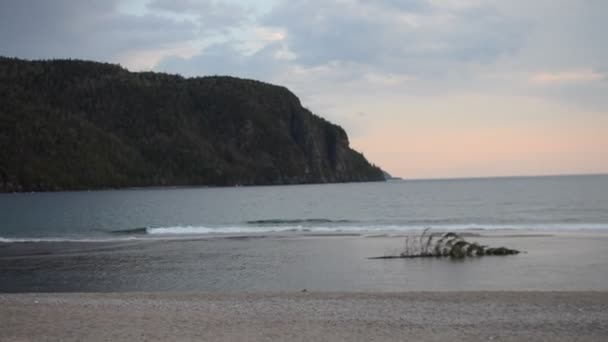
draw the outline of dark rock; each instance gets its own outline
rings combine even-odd
[[[485,250],[485,255],[512,255],[519,254],[520,252],[516,250],[510,249],[503,247],[500,247],[496,248],[489,248]]]

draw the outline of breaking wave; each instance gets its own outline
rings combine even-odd
[[[355,227],[335,229],[337,227],[312,227],[292,226],[262,227],[241,227],[237,226],[231,227],[215,227],[193,226],[177,226],[173,227],[148,228],[146,233],[153,235],[161,235],[184,234],[192,235],[203,234],[232,234],[255,233],[291,232],[321,232],[344,231],[351,231],[355,229]],[[365,227],[357,227],[362,231]]]
[[[265,233],[288,232],[337,233],[360,232],[402,232],[419,231],[429,227],[437,231],[485,230],[489,231],[496,230],[585,230],[593,230],[608,229],[608,224],[539,224],[517,225],[485,225],[481,224],[441,225],[369,225],[361,224],[339,225],[326,225],[268,224],[270,225],[226,226],[177,226],[167,227],[145,228],[146,234],[153,235],[170,235],[229,234]],[[133,233],[140,233],[141,229],[134,229]]]
[[[341,220],[334,220],[322,218],[312,218],[310,219],[270,219],[254,220],[246,221],[247,224],[254,225],[270,225],[293,224],[337,224],[352,223],[357,222],[345,219]]]
[[[594,230],[608,230],[608,224],[532,224],[510,225],[475,224],[424,225],[372,224],[366,224],[347,222],[335,224],[339,221],[317,221],[313,223],[309,220],[282,220],[280,224],[275,220],[261,220],[261,222],[274,222],[269,224],[259,223],[248,223],[243,225],[225,226],[202,226],[194,225],[155,227],[142,227],[106,232],[107,236],[61,237],[0,237],[0,243],[71,242],[114,242],[138,240],[163,239],[187,239],[194,236],[234,235],[276,233],[316,233],[320,234],[347,233],[395,233],[417,231],[421,231],[426,228],[432,228],[435,232],[446,231],[461,231],[465,230],[484,231],[502,230],[525,231],[571,231]],[[304,224],[293,224],[307,222]]]
[[[533,224],[511,225],[471,224],[427,225],[419,224],[415,225],[381,224],[348,224],[334,225],[337,221],[322,222],[318,221],[313,225],[311,220],[282,220],[280,224],[274,220],[261,220],[266,223],[270,221],[274,223],[263,224],[258,221],[254,224],[229,226],[205,226],[193,225],[158,227],[142,227],[124,230],[116,230],[111,233],[131,236],[194,235],[225,234],[249,234],[291,232],[312,233],[344,233],[353,232],[357,233],[396,232],[402,232],[419,231],[429,227],[437,231],[447,231],[478,230],[482,231],[503,230],[539,230],[544,231],[557,230],[597,230],[608,229],[608,224]],[[309,224],[294,224],[305,222]]]

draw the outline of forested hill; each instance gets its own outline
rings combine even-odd
[[[351,149],[345,131],[302,107],[297,97],[285,88],[256,81],[225,77],[184,78],[180,76],[148,72],[132,73],[116,65],[74,60],[30,61],[0,57],[0,191],[30,191],[178,185],[246,185],[373,181],[384,180],[382,171],[367,161],[363,155]]]

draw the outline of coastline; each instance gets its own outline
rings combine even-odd
[[[387,179],[378,179],[380,180],[342,181],[312,182],[290,183],[270,183],[248,184],[221,185],[217,184],[206,184],[162,185],[125,186],[78,187],[57,189],[49,188],[45,188],[34,190],[15,190],[7,191],[0,188],[0,194],[25,194],[48,193],[96,192],[117,191],[159,190],[184,190],[193,189],[191,190],[204,189],[245,188],[268,187],[295,186],[318,185],[354,184],[369,183],[386,183]]]
[[[66,341],[202,341],[260,341],[401,341],[405,340],[438,341],[452,340],[483,341],[493,340],[504,341],[538,340],[555,341],[604,341],[608,336],[608,292],[551,292],[543,291],[497,292],[478,291],[474,292],[401,292],[397,293],[351,292],[319,293],[315,292],[269,293],[140,293],[0,294],[0,340],[15,341],[59,340]]]
[[[46,188],[35,190],[18,190],[6,191],[0,188],[0,194],[20,194],[43,193],[60,193],[83,192],[125,191],[146,190],[212,189],[235,188],[243,187],[247,188],[264,187],[296,186],[317,185],[353,184],[370,183],[399,183],[406,182],[410,183],[423,182],[442,182],[465,181],[485,181],[506,180],[547,179],[581,177],[607,177],[608,173],[574,173],[570,174],[550,174],[544,175],[540,174],[524,175],[501,175],[484,177],[480,176],[429,178],[409,178],[395,177],[387,179],[354,181],[318,182],[284,183],[250,184],[219,185],[215,184],[186,184],[164,185],[121,186],[81,187],[54,189]]]

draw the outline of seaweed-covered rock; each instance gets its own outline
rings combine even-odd
[[[459,234],[452,232],[448,232],[441,235],[437,234],[429,234],[429,227],[422,232],[420,236],[414,238],[406,237],[405,248],[398,256],[390,256],[376,257],[371,259],[419,258],[422,257],[447,257],[461,259],[459,258],[486,256],[498,256],[515,255],[521,253],[517,250],[511,249],[504,247],[490,248],[486,246],[482,246],[475,242],[468,242]],[[439,239],[435,239],[438,235]]]
[[[521,253],[519,251],[503,247],[499,247],[497,248],[489,248],[485,250],[485,255],[513,255]]]

